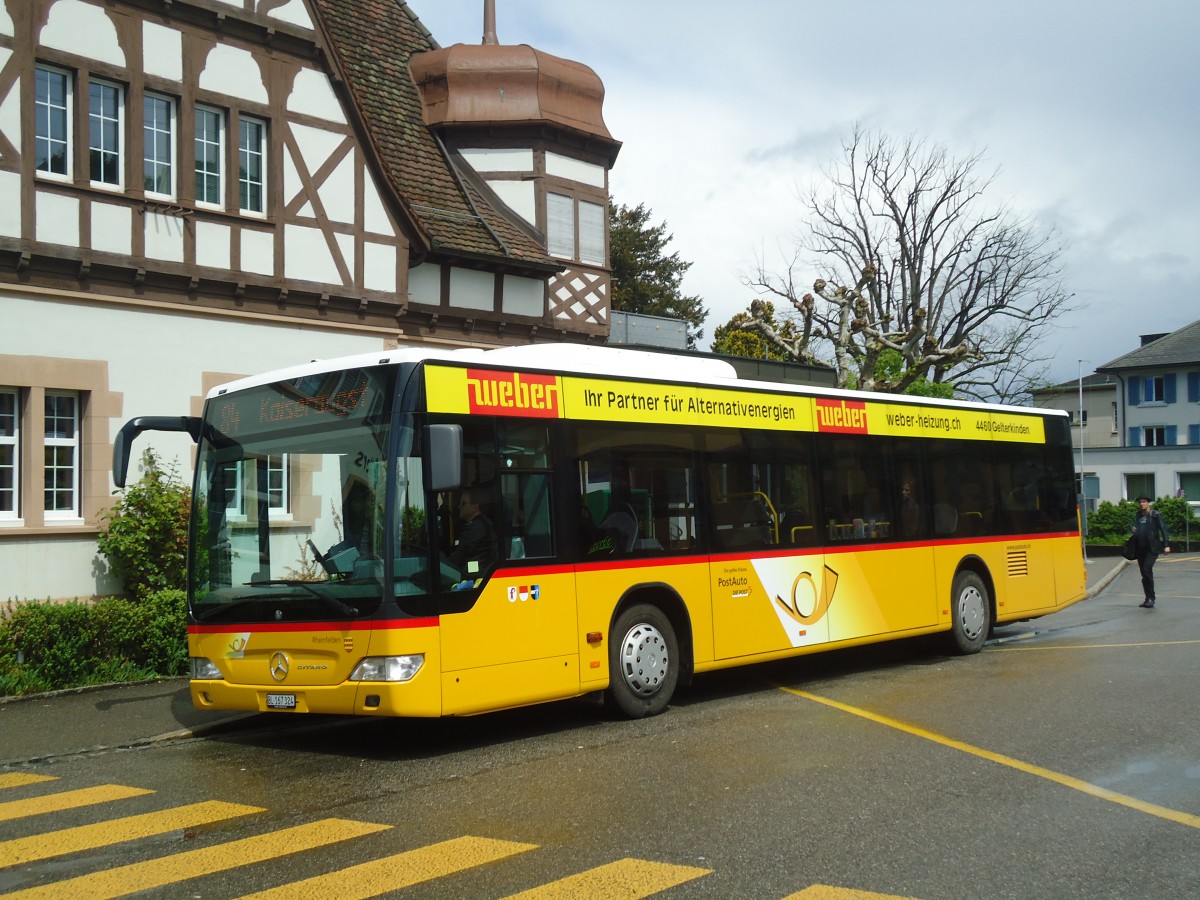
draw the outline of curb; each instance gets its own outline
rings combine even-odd
[[[1114,566],[1094,587],[1088,589],[1086,596],[1087,599],[1092,599],[1104,590],[1128,565],[1129,561],[1122,558],[1118,565]]]

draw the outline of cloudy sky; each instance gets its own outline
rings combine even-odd
[[[502,44],[523,44],[591,66],[605,83],[605,123],[623,146],[610,180],[613,199],[628,206],[644,202],[675,237],[668,248],[694,264],[683,282],[685,293],[699,295],[710,312],[704,339],[754,298],[743,282],[760,256],[778,272],[800,224],[797,194],[835,160],[856,123],[898,138],[914,135],[945,145],[955,157],[983,153],[980,174],[999,173],[987,197],[1058,231],[1066,245],[1064,283],[1078,307],[1046,335],[1045,349],[1055,357],[1048,374],[1055,382],[1075,379],[1082,358],[1084,373],[1138,346],[1139,334],[1171,331],[1200,317],[1200,3],[1190,0],[1008,0],[1003,4],[940,0],[778,0],[496,0],[498,37]],[[440,45],[481,42],[484,0],[408,0]]]

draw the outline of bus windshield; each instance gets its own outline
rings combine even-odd
[[[385,523],[390,421],[396,369],[375,367],[312,375],[231,392],[209,400],[198,457],[193,508],[189,596],[193,618],[200,623],[349,620],[376,612],[384,594],[384,565],[389,537]],[[409,458],[397,478],[421,485],[420,461]]]

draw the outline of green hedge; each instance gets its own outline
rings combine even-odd
[[[0,620],[0,695],[17,695],[87,685],[121,682],[185,674],[187,662],[186,601],[183,591],[163,589],[137,602],[112,597],[91,603],[22,602]]]
[[[1104,544],[1119,544],[1124,542],[1131,532],[1135,517],[1138,511],[1138,505],[1135,501],[1123,500],[1116,504],[1103,500],[1094,511],[1088,515],[1087,530],[1089,543]],[[1186,499],[1171,497],[1161,497],[1153,502],[1153,508],[1158,510],[1171,537],[1182,539],[1185,533],[1197,534],[1200,530],[1200,521],[1195,518]]]

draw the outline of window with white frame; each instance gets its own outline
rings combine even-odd
[[[1144,446],[1150,447],[1155,446],[1167,446],[1167,430],[1165,426],[1147,426],[1143,428],[1143,434]]]
[[[171,98],[155,94],[147,93],[144,97],[143,132],[143,186],[146,193],[166,197],[175,197],[175,102]]]
[[[254,490],[253,485],[262,483],[262,472],[266,477],[265,489],[268,517],[273,518],[290,517],[289,459],[287,454],[277,455],[268,455],[265,460],[248,460],[231,463],[226,466],[224,478],[227,516],[233,521],[242,521],[248,517],[247,500],[255,504],[264,492]]]
[[[1152,498],[1156,498],[1155,487],[1155,477],[1153,473],[1124,473],[1126,498],[1132,500],[1142,495]]]
[[[228,516],[232,519],[237,520],[244,519],[245,513],[243,467],[243,462],[232,462],[224,465],[224,483],[225,503]]]
[[[20,456],[20,419],[19,396],[15,389],[0,388],[0,520],[20,518],[19,502]]]
[[[35,72],[35,168],[38,173],[51,176],[69,177],[71,169],[71,124],[72,78],[66,71],[38,65]]]
[[[1146,402],[1165,402],[1166,397],[1165,380],[1164,376],[1150,376],[1145,379],[1145,392],[1144,396]]]
[[[78,518],[80,514],[79,499],[80,464],[80,403],[78,393],[45,391],[44,442],[45,455],[44,474],[44,506],[46,519]]]
[[[1118,405],[1116,401],[1111,401],[1111,433],[1115,435],[1118,431]]]
[[[123,90],[120,86],[107,82],[94,80],[89,83],[89,147],[90,179],[93,184],[118,187],[122,184],[121,139],[124,111]]]
[[[222,166],[224,139],[224,115],[221,111],[207,107],[197,106],[195,110],[195,134],[194,143],[195,165],[195,199],[198,204],[220,207],[223,203]]]
[[[273,517],[284,517],[290,515],[289,490],[289,472],[288,455],[269,455],[267,459],[267,483],[268,505],[269,514]]]
[[[240,210],[248,212],[265,213],[266,141],[267,127],[264,121],[244,116],[239,118],[239,182]]]

